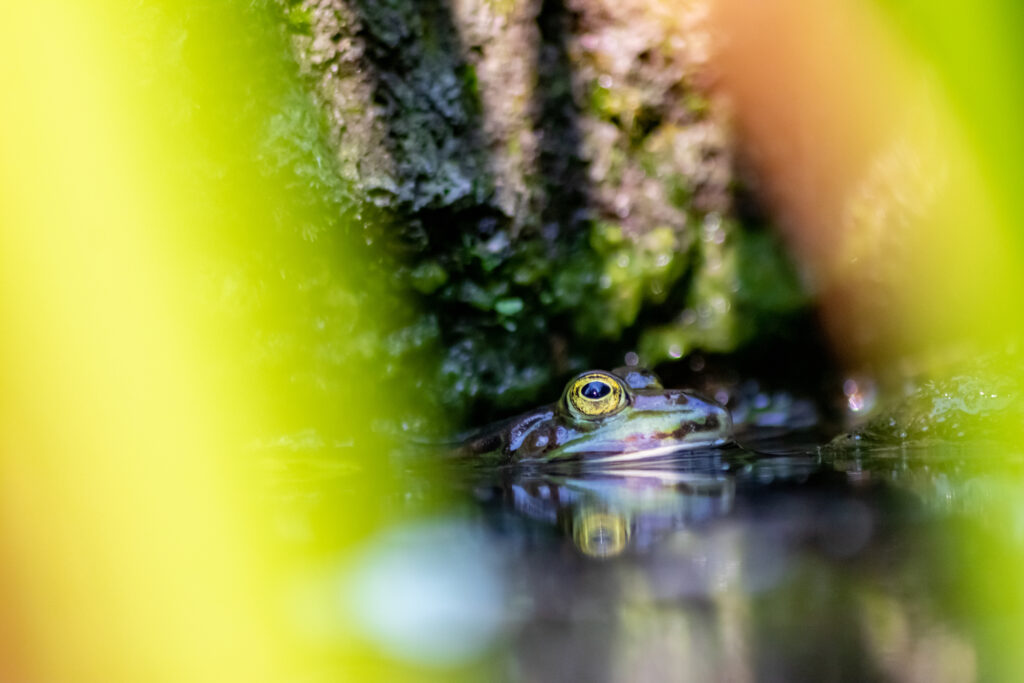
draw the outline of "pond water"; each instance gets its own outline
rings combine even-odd
[[[452,502],[440,512],[399,521],[369,541],[345,574],[346,605],[365,638],[390,655],[431,669],[485,660],[491,679],[534,681],[943,681],[1010,680],[1019,665],[1024,605],[1017,572],[1024,567],[1024,507],[1019,501],[1020,461],[988,446],[828,447],[816,435],[750,440],[742,447],[682,452],[616,466],[543,468],[452,466],[426,484],[410,470],[408,498],[422,497],[426,486]]]

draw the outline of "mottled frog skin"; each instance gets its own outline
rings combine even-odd
[[[727,410],[711,400],[679,390],[664,389],[659,379],[652,372],[635,368],[619,368],[612,372],[594,370],[582,373],[569,381],[559,401],[483,429],[466,439],[459,449],[461,455],[483,457],[506,463],[549,462],[575,460],[602,462],[637,459],[675,450],[722,445],[731,439],[732,421]]]

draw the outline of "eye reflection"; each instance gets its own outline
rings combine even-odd
[[[611,388],[607,383],[600,381],[591,381],[582,388],[581,393],[585,398],[595,400],[603,397],[607,395],[611,392]]]
[[[616,511],[595,509],[592,505],[584,504],[577,512],[573,521],[572,534],[574,543],[581,552],[587,556],[602,559],[616,557],[624,551],[628,544],[630,533],[628,517]]]

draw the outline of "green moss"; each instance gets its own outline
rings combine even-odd
[[[648,98],[642,90],[625,83],[616,84],[606,87],[597,82],[592,85],[589,96],[588,108],[596,117],[620,127],[627,133],[627,137],[634,139],[642,139],[643,135],[636,131],[649,131],[658,117],[646,105]]]
[[[518,160],[522,158],[522,145],[518,136],[513,135],[508,138],[506,145],[506,154],[510,160]]]
[[[763,231],[745,233],[737,248],[737,274],[740,287],[737,299],[744,305],[759,312],[775,315],[793,313],[810,304],[809,292],[800,280],[797,273],[779,241],[773,234]]]
[[[513,316],[522,311],[524,307],[524,303],[522,299],[515,297],[509,297],[496,300],[494,308],[500,314],[506,316]]]
[[[522,259],[521,262],[516,263],[512,269],[512,280],[517,286],[526,287],[539,283],[549,275],[551,262],[539,256],[532,256]]]
[[[720,226],[725,239],[708,238],[698,199],[707,205],[706,168],[691,169],[705,150],[685,123],[712,114],[704,96],[643,76],[657,65],[648,62],[620,81],[608,82],[588,56],[540,80],[541,92],[512,92],[487,115],[500,125],[485,127],[480,102],[482,67],[491,57],[459,45],[448,3],[374,2],[343,3],[361,29],[345,36],[361,49],[304,65],[316,94],[346,118],[338,149],[326,148],[321,122],[296,100],[270,127],[274,139],[272,165],[295,168],[304,193],[338,209],[369,193],[392,221],[355,219],[353,239],[392,246],[392,258],[368,265],[374,276],[413,292],[420,309],[403,311],[395,329],[370,333],[370,325],[351,322],[351,329],[331,333],[359,336],[367,361],[381,363],[383,372],[398,378],[405,364],[425,360],[435,368],[429,394],[451,414],[481,420],[549,398],[572,370],[617,362],[626,350],[640,349],[648,363],[679,357],[694,348],[731,352],[807,304],[807,295],[778,244],[769,234],[727,221]],[[280,0],[289,31],[314,34],[320,13],[311,16],[298,1]],[[356,72],[381,85],[372,91],[377,107],[363,106]],[[575,77],[592,84],[580,111],[575,111],[570,85]],[[501,16],[519,15],[519,0],[482,0]],[[619,221],[609,209],[619,192],[631,197],[631,214]],[[321,161],[341,155],[354,189],[338,182],[338,169]],[[332,226],[296,225],[308,241],[322,240]],[[538,96],[548,103],[554,119],[530,120]],[[384,150],[374,164],[364,162],[363,143]],[[544,134],[541,150],[521,144],[528,132]],[[604,175],[584,187],[587,163]],[[494,192],[501,182],[510,192]]]
[[[656,305],[664,302],[675,284],[685,272],[688,264],[688,245],[682,243],[678,234],[667,226],[657,227],[636,238],[626,238],[620,226],[604,221],[595,223],[592,229],[590,242],[599,259],[599,274],[597,290],[601,307],[580,319],[581,331],[610,338],[619,336],[624,330],[634,324],[644,305]]]
[[[448,281],[448,272],[436,261],[428,260],[415,267],[410,273],[410,282],[413,288],[423,294],[431,294]]]
[[[509,17],[515,9],[517,5],[517,0],[486,0],[496,14],[502,17]]]
[[[292,31],[298,33],[307,34],[310,32],[312,21],[311,10],[305,6],[302,2],[295,2],[288,5],[285,12],[288,27]]]
[[[702,238],[697,249],[695,271],[686,293],[685,306],[672,323],[653,327],[643,332],[640,339],[639,350],[644,362],[653,365],[667,360],[677,359],[695,349],[723,353],[733,351],[746,341],[752,331],[750,324],[737,309],[736,294],[739,288],[738,264],[735,226],[720,223],[717,218],[712,217],[705,220]]]
[[[469,102],[476,103],[480,101],[480,97],[479,82],[476,69],[472,64],[464,64],[460,70],[464,94]]]
[[[640,355],[647,364],[654,364],[679,358],[695,350],[719,353],[732,353],[759,335],[774,331],[809,305],[809,294],[798,278],[792,265],[777,239],[763,230],[748,230],[733,221],[720,222],[714,217],[705,220],[703,235],[698,247],[694,275],[687,290],[684,309],[671,323],[650,327],[640,337]]]
[[[579,310],[581,316],[585,317],[588,311],[601,307],[599,301],[591,298],[599,279],[599,261],[589,253],[581,253],[574,258],[560,264],[550,284],[550,306],[557,311],[568,311]]]
[[[683,97],[683,103],[684,107],[698,117],[702,117],[708,115],[710,108],[710,102],[706,96],[695,90],[689,89]]]

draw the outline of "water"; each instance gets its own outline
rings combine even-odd
[[[1010,680],[1017,666],[1024,603],[1017,571],[1024,567],[1024,507],[1018,502],[1019,460],[964,446],[829,449],[812,439],[790,437],[749,443],[746,447],[682,453],[617,466],[540,468],[455,466],[429,484],[454,503],[442,510],[394,524],[368,544],[344,584],[357,598],[352,609],[365,634],[395,658],[432,668],[485,661],[491,679],[538,681],[943,681]],[[425,485],[410,471],[410,492]]]

